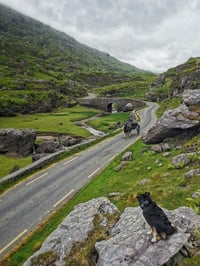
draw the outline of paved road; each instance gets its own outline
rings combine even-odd
[[[30,177],[2,195],[0,197],[0,258],[2,257],[10,250],[39,223],[54,210],[60,206],[70,198],[82,187],[87,183],[95,176],[116,156],[124,150],[135,141],[139,137],[133,134],[130,138],[124,139],[122,132],[116,136],[105,140],[89,149],[51,166]],[[150,104],[149,107],[143,110],[141,129],[142,135],[156,120],[154,112],[156,108],[156,104]]]

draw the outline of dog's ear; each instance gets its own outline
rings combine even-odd
[[[150,196],[150,192],[145,192],[146,197],[147,196]]]

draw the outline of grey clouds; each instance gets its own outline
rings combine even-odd
[[[62,31],[75,38],[76,40],[89,46],[108,53],[116,58],[140,68],[156,72],[162,72],[168,69],[184,62],[189,58],[193,56],[199,56],[200,38],[199,30],[200,20],[200,0],[27,0],[0,0],[0,2],[12,8],[47,24],[54,28]]]

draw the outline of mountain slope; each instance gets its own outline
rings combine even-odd
[[[71,37],[48,26],[36,21],[0,4],[0,48],[1,52],[0,59],[0,89],[1,93],[0,102],[0,115],[13,115],[18,112],[23,113],[49,111],[62,105],[69,105],[73,103],[75,98],[87,95],[87,88],[109,85],[115,83],[119,83],[130,80],[132,74],[142,71],[133,66],[123,63],[107,54],[88,47],[79,43]]]
[[[157,101],[168,100],[180,95],[184,90],[189,89],[199,89],[200,87],[200,57],[195,57],[197,58],[191,58],[189,59],[184,63],[173,68],[171,68],[165,72],[159,75],[156,82],[152,84],[150,91],[146,96],[146,100]]]

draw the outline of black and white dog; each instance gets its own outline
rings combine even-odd
[[[145,219],[150,226],[152,231],[153,237],[150,242],[155,242],[160,240],[161,239],[165,240],[167,239],[169,235],[171,235],[177,231],[176,227],[171,223],[166,215],[162,209],[153,201],[152,200],[148,191],[143,194],[136,195],[141,208],[143,212],[143,215]]]

